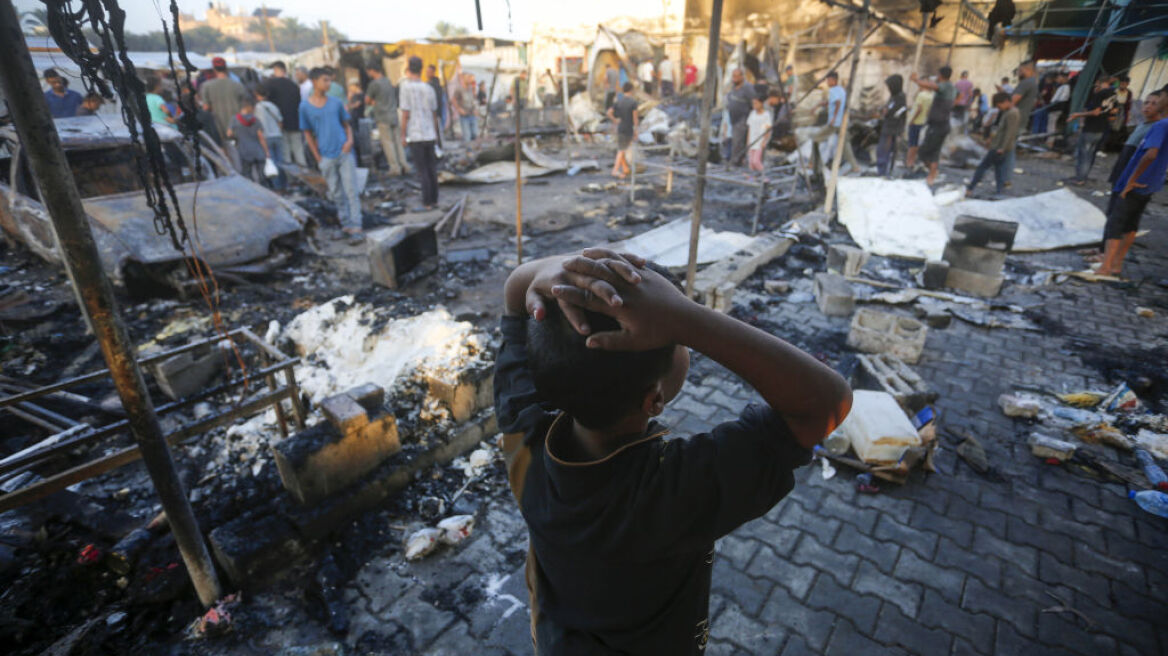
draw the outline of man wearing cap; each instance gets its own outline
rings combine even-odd
[[[77,116],[82,103],[82,97],[78,92],[68,89],[68,83],[54,68],[48,68],[43,73],[44,78],[51,88],[44,93],[52,118],[64,118]]]
[[[306,166],[303,136],[299,127],[299,105],[302,100],[298,85],[288,78],[286,66],[283,61],[277,61],[271,64],[272,76],[266,80],[265,85],[269,99],[279,110],[282,117],[282,129],[288,148],[291,160],[300,167]]]
[[[226,135],[236,114],[241,110],[242,104],[250,95],[242,84],[230,77],[225,60],[221,57],[215,57],[212,61],[215,78],[203,83],[198,90],[200,97],[209,104],[218,130],[221,135]],[[241,170],[242,166],[238,152],[231,140],[224,140],[224,149],[236,170]]]

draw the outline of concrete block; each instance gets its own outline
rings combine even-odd
[[[860,271],[869,258],[869,254],[861,249],[852,246],[838,244],[829,246],[827,254],[827,267],[828,271],[841,274],[847,277],[857,276]]]
[[[349,390],[346,393],[364,409],[367,414],[375,416],[382,414],[382,407],[384,403],[385,391],[378,385],[371,383],[367,383]]]
[[[925,343],[928,328],[919,321],[911,318],[865,308],[858,311],[852,320],[847,341],[848,346],[864,353],[888,353],[910,364],[915,364],[919,359]]]
[[[367,251],[372,279],[376,283],[392,289],[398,288],[400,277],[431,257],[438,256],[437,238],[432,225],[404,225],[371,231],[367,235]]]
[[[480,410],[493,406],[493,369],[485,366],[446,373],[428,376],[427,381],[430,395],[448,408],[455,422],[465,422]]]
[[[946,287],[979,297],[992,297],[998,295],[1005,278],[1000,275],[987,275],[965,270],[950,268],[946,277]]]
[[[222,370],[224,363],[223,355],[218,348],[206,347],[208,348],[184,352],[158,362],[152,365],[155,381],[166,396],[173,400],[178,400],[192,395],[204,389]]]
[[[950,242],[944,250],[944,260],[949,263],[950,268],[963,270],[991,276],[1001,275],[1008,252],[983,247],[957,244]]]
[[[790,238],[777,233],[764,233],[757,236],[751,244],[743,250],[708,266],[696,274],[694,287],[698,301],[713,307],[710,297],[716,297],[718,288],[728,283],[735,286],[752,275],[761,267],[786,253],[794,241]]]
[[[960,215],[955,218],[949,241],[953,244],[975,246],[1006,252],[1012,250],[1019,224],[1013,222],[966,215]]]
[[[735,283],[725,282],[714,289],[713,294],[707,295],[707,305],[717,311],[724,313],[729,313],[733,305],[732,300],[736,287]]]
[[[395,417],[387,415],[368,422],[360,428],[341,434],[332,422],[322,422],[273,445],[272,450],[284,486],[295,499],[303,504],[313,504],[348,486],[375,468],[401,448]]]
[[[828,273],[819,273],[815,276],[813,288],[814,295],[821,312],[828,316],[850,316],[854,309],[854,295],[850,285],[842,276]]]
[[[283,516],[273,513],[254,513],[241,516],[212,530],[208,537],[214,558],[227,574],[234,588],[248,588],[262,582],[307,554],[296,526]]]
[[[933,290],[937,290],[944,287],[950,266],[947,261],[927,260],[922,276],[922,286],[927,289]]]
[[[889,393],[906,412],[914,414],[926,405],[935,402],[938,396],[928,383],[900,359],[890,354],[862,354],[857,357],[860,365],[856,373],[855,388],[860,389],[876,389]]]
[[[369,424],[368,412],[351,396],[347,392],[323,399],[320,405],[321,410],[325,417],[337,430],[343,436],[354,432]]]

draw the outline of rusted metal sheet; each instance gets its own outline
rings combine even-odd
[[[295,213],[275,194],[237,174],[204,182],[179,185],[175,188],[182,214],[189,228],[197,227],[197,235],[192,228],[192,239],[197,241],[199,255],[212,265],[240,264],[267,256],[271,242],[283,236],[297,233],[302,229],[305,218],[303,211]],[[158,235],[153,222],[153,213],[141,191],[83,200],[83,205],[90,218],[111,234],[128,257],[145,264],[162,263],[180,258],[167,237]],[[102,251],[103,267],[109,270],[124,263],[114,259],[118,251],[108,254]]]

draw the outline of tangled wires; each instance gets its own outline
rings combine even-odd
[[[160,235],[169,235],[174,247],[181,251],[189,236],[166,166],[160,140],[153,127],[145,96],[146,89],[128,55],[125,40],[125,12],[112,0],[46,0],[48,29],[63,53],[80,67],[83,84],[86,90],[110,97],[110,87],[121,100],[122,117],[134,146],[136,171],[146,195],[148,206],[152,209],[155,228]],[[189,74],[196,69],[189,62],[183,49],[176,17],[174,24],[180,57]],[[92,50],[83,31],[88,26],[99,40],[96,50]],[[185,112],[185,121],[194,121],[194,112]],[[163,25],[170,51],[170,31]],[[177,17],[177,7],[172,0],[172,13]],[[174,72],[173,53],[170,66]]]
[[[213,325],[223,338],[231,341],[236,360],[245,376],[243,389],[247,388],[246,367],[238,350],[226,332],[219,309],[219,289],[213,273],[201,257],[197,236],[197,218],[191,216],[197,239],[192,240],[169,175],[160,139],[154,128],[145,95],[147,90],[128,54],[124,27],[126,15],[115,0],[44,0],[47,10],[47,27],[63,53],[79,67],[84,88],[109,98],[111,91],[120,98],[122,118],[129,132],[137,174],[153,214],[154,227],[158,234],[168,236],[174,248],[183,253],[188,271],[197,282],[199,290],[212,314]],[[168,63],[180,102],[179,128],[194,147],[193,171],[201,171],[201,148],[192,74],[198,70],[188,59],[179,24],[179,11],[176,0],[170,0],[170,25],[163,19],[162,23],[168,54]],[[175,53],[171,40],[172,29],[179,60],[186,74],[181,80],[176,68]],[[88,27],[100,42],[92,49],[84,31]]]

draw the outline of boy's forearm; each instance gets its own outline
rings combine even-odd
[[[747,381],[775,411],[784,417],[797,441],[807,449],[817,444],[843,420],[851,406],[851,390],[842,376],[799,349],[776,337],[727,316],[694,303],[684,309],[684,315],[673,319],[678,327],[678,342],[710,357]]]

